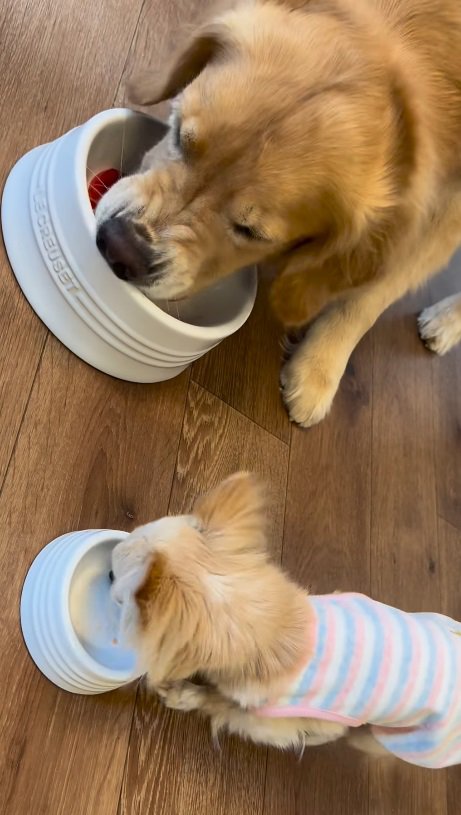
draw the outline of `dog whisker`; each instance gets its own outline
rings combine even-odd
[[[91,177],[91,179],[98,177],[98,173],[94,171],[87,165],[86,164],[86,168],[89,173],[90,173]],[[98,179],[98,183],[103,187],[106,192],[110,189],[99,177]]]

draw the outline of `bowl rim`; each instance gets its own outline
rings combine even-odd
[[[200,326],[183,321],[165,312],[142,292],[133,285],[118,279],[111,272],[112,284],[118,286],[124,297],[128,297],[148,316],[154,317],[157,323],[162,323],[167,327],[187,338],[217,343],[241,328],[251,314],[257,294],[257,270],[254,265],[234,271],[233,275],[248,275],[248,289],[237,313],[229,319],[214,326]],[[148,114],[127,108],[112,108],[96,114],[81,126],[73,166],[73,182],[88,239],[93,246],[96,260],[110,272],[109,266],[98,252],[96,245],[96,221],[89,199],[87,185],[87,158],[92,144],[97,136],[110,124],[126,121],[131,118],[143,118],[152,120],[167,128],[164,122]],[[231,280],[233,274],[216,282]],[[87,283],[91,282],[84,273]]]
[[[90,529],[68,534],[72,536],[77,534],[80,545],[76,546],[69,555],[62,570],[62,579],[59,594],[59,608],[61,615],[61,621],[65,628],[69,641],[69,646],[76,652],[80,662],[91,672],[103,680],[116,683],[120,685],[129,683],[140,676],[136,671],[136,656],[134,652],[134,665],[132,671],[110,668],[93,657],[84,647],[76,632],[70,613],[70,589],[73,577],[79,564],[88,551],[101,544],[113,542],[115,545],[129,536],[129,533],[118,530],[109,529],[105,530]]]

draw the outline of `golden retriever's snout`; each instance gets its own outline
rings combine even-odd
[[[142,233],[141,227],[129,220],[119,216],[111,218],[100,225],[97,230],[96,241],[98,249],[117,277],[122,280],[140,284],[153,281],[159,277],[162,272],[163,264],[162,260]]]

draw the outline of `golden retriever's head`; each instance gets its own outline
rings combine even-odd
[[[135,86],[137,101],[147,104],[176,96],[168,137],[147,154],[138,173],[117,183],[103,198],[97,210],[98,244],[116,274],[150,289],[151,296],[162,298],[182,297],[205,286],[243,266],[275,257],[287,258],[301,252],[303,263],[316,262],[357,241],[373,213],[388,202],[389,181],[383,168],[384,141],[388,124],[387,101],[378,62],[364,32],[357,34],[352,23],[322,9],[320,3],[305,3],[307,9],[296,9],[274,0],[258,0],[223,14],[197,32],[171,62],[162,79],[152,76]]]
[[[121,606],[121,637],[132,644],[138,652],[140,666],[154,686],[186,678],[198,672],[212,681],[262,681],[287,669],[306,647],[306,603],[304,594],[268,559],[266,543],[263,494],[259,483],[249,474],[239,473],[230,477],[196,502],[191,515],[165,518],[137,529],[114,549],[112,563],[113,579],[112,596]]]

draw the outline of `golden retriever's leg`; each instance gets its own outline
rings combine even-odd
[[[461,341],[461,293],[446,298],[434,305],[425,309],[418,318],[419,333],[426,347],[438,354],[443,355]]]
[[[172,709],[187,711],[195,710],[211,718],[212,730],[215,735],[224,730],[257,743],[284,748],[300,748],[316,746],[339,739],[345,735],[348,730],[343,725],[317,720],[297,718],[276,719],[257,716],[242,708],[236,703],[223,696],[218,690],[184,681],[157,690],[165,705]]]
[[[329,411],[349,358],[357,343],[371,327],[380,315],[402,292],[395,294],[395,289],[390,280],[382,280],[351,291],[329,307],[312,325],[304,338],[296,347],[291,357],[284,366],[281,373],[281,385],[284,401],[292,421],[304,427],[309,427],[321,421]]]
[[[319,316],[282,370],[281,379],[284,400],[291,419],[304,427],[314,425],[323,419],[329,411],[349,357],[356,345],[385,309],[411,289],[415,289],[445,265],[461,243],[461,193],[449,198],[445,209],[425,223],[411,238],[409,234],[394,249],[386,264],[387,270],[382,276],[363,286],[352,289],[342,296]],[[431,315],[424,311],[420,319],[420,327],[425,337],[438,353],[443,353],[460,338],[461,298],[456,297],[435,306]]]

